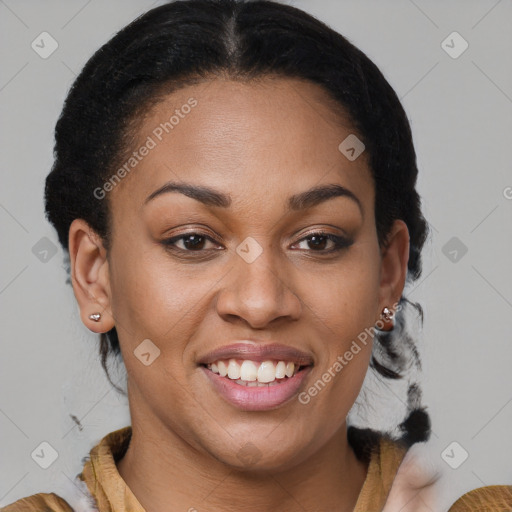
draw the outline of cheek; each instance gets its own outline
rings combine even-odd
[[[134,399],[144,403],[164,416],[170,411],[181,410],[183,415],[193,414],[194,408],[189,396],[184,390],[184,383],[187,379],[183,356],[188,341],[197,327],[197,317],[200,298],[212,283],[193,283],[191,276],[179,270],[160,248],[139,248],[128,251],[120,249],[113,257],[116,265],[111,274],[111,284],[113,300],[113,310],[125,365],[131,382]],[[142,356],[142,346],[150,354],[149,359],[154,359],[149,365],[145,365]],[[165,420],[178,431],[180,427],[173,418],[169,417]]]
[[[353,246],[339,261],[313,274],[306,280],[302,279],[302,295],[309,306],[311,319],[316,325],[316,331],[330,338],[331,356],[334,349],[338,353],[344,350],[345,345],[365,329],[375,324],[379,298],[379,260],[378,252],[373,243],[358,243]]]
[[[322,340],[322,350],[317,354],[319,359],[313,387],[308,390],[303,403],[309,400],[320,415],[329,413],[334,425],[344,417],[356,398],[368,369],[372,346],[372,328],[375,324],[379,297],[379,259],[378,247],[371,244],[360,244],[343,259],[317,280],[317,286],[309,286],[307,295],[311,309],[308,313],[315,328],[316,335]]]
[[[137,249],[128,251],[119,250],[112,258],[117,264],[111,273],[112,307],[118,332],[126,351],[133,351],[144,339],[150,339],[161,351],[160,359],[165,361],[165,368],[178,373],[183,371],[183,355],[187,345],[207,311],[208,305],[207,301],[208,293],[219,279],[218,272],[199,271],[196,265],[176,262],[161,248],[148,245],[145,249],[139,242]]]
[[[160,332],[167,325],[168,330],[172,325],[173,316],[183,314],[183,310],[187,304],[182,274],[178,271],[173,271],[172,267],[158,247],[145,246],[139,241],[134,240],[129,250],[125,247],[112,247],[112,260],[115,264],[111,271],[111,283],[113,307],[116,319],[126,326],[130,325],[132,332],[138,328],[143,331],[150,325],[152,333]]]

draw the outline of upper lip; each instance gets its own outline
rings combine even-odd
[[[301,366],[313,365],[313,358],[307,353],[290,346],[276,343],[270,343],[254,342],[251,340],[245,340],[232,344],[223,346],[208,353],[200,357],[197,361],[198,364],[208,364],[219,360],[238,359],[245,359],[252,360],[256,362],[262,362],[270,359],[295,363]]]

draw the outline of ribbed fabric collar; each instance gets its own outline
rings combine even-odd
[[[116,462],[122,458],[128,447],[132,432],[131,425],[109,433],[95,446],[91,449],[89,459],[85,462],[82,473],[77,477],[85,482],[89,491],[96,503],[96,508],[102,512],[146,512],[118,472]]]

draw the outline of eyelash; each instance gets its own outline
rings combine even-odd
[[[312,252],[326,255],[339,252],[347,248],[352,245],[353,241],[341,236],[334,235],[327,232],[320,231],[316,232],[313,232],[304,237],[297,242],[298,243],[302,242],[314,237],[321,237],[326,238],[334,243],[334,247],[329,250],[309,250]],[[214,239],[207,235],[196,232],[191,232],[183,234],[161,241],[166,249],[183,253],[201,253],[206,251],[204,250],[197,250],[197,251],[186,249],[182,249],[175,246],[176,242],[185,238],[195,235],[201,238],[203,238],[213,243],[217,243]]]

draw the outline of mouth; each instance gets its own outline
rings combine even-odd
[[[244,343],[238,343],[212,352],[198,360],[199,366],[215,391],[226,401],[237,408],[246,411],[260,411],[274,409],[281,406],[290,401],[297,395],[306,377],[313,368],[313,359],[310,355],[290,347],[276,344],[268,345]]]
[[[223,378],[226,378],[241,386],[256,387],[269,387],[282,384],[285,381],[295,376],[300,371],[302,371],[310,365],[300,365],[290,361],[278,361],[268,360],[261,362],[245,359],[244,360],[232,358],[228,360],[216,360],[215,362],[206,364],[202,366]]]

